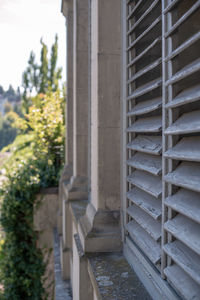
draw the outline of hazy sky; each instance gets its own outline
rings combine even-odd
[[[9,84],[12,84],[15,89],[19,86],[21,86],[21,82],[22,72],[25,70],[31,49],[36,53],[37,62],[40,58],[40,51],[41,47],[40,42],[40,38],[43,37],[44,42],[47,43],[50,53],[50,48],[54,40],[55,33],[58,33],[59,41],[59,55],[58,66],[63,67],[63,77],[65,81],[65,59],[66,47],[65,20],[61,12],[61,0],[0,0],[0,85],[7,89]]]

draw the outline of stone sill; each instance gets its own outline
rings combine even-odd
[[[92,283],[94,289],[98,300],[130,300],[137,299],[150,300],[152,299],[137,276],[134,272],[121,253],[115,253],[110,254],[101,254],[87,255],[88,259],[88,269],[89,273]]]
[[[126,260],[121,252],[115,253],[100,253],[89,254],[79,250],[79,256],[87,258],[88,270],[90,278],[93,288],[98,300],[130,300],[137,299],[150,300],[152,299],[149,295],[141,282],[131,267]],[[72,218],[76,228],[78,227],[78,221],[85,213],[88,201],[80,200],[72,200],[74,201],[69,201],[69,205],[72,216]],[[81,242],[77,233],[74,237],[76,243],[77,249],[82,249]]]

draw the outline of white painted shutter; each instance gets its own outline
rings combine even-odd
[[[163,148],[164,152],[163,159],[163,177],[164,181],[163,192],[163,238],[162,273],[183,299],[200,299],[200,1],[184,1],[173,1],[163,0],[163,55],[164,53],[163,62],[163,120],[164,125]]]
[[[148,259],[159,269],[161,260],[161,210],[162,182],[161,178],[162,172],[162,159],[161,157],[162,147],[162,53],[161,46],[162,42],[161,17],[161,0],[137,0],[135,1],[127,1],[127,71],[127,113],[126,117],[127,123],[126,135],[127,145],[127,197],[126,220],[127,239],[131,239],[132,243],[136,244]]]

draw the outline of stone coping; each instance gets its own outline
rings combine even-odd
[[[54,230],[54,265],[55,283],[55,300],[72,300],[72,297],[70,283],[71,282],[63,280],[61,274],[60,254],[60,248],[59,237],[57,231],[58,230]]]
[[[135,299],[150,300],[152,299],[137,276],[134,272],[121,253],[117,253],[115,254],[96,254],[88,256],[88,264],[89,273],[99,300],[131,300]]]

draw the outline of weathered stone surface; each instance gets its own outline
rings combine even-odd
[[[153,299],[149,295],[140,281],[125,259],[122,254],[104,254],[98,255],[94,254],[93,256],[88,256],[89,262],[90,276],[94,277],[93,278],[93,286],[96,285],[96,292],[99,297],[103,300],[131,300],[136,299],[149,300]]]
[[[121,5],[120,1],[113,0],[109,1],[104,1],[96,0],[91,2],[91,100],[91,190],[91,201],[96,210],[114,210],[119,209],[120,205],[120,92],[121,94],[120,86],[121,72],[120,65],[121,61],[120,52],[120,47],[121,43],[120,36],[120,11]],[[111,35],[108,33],[112,31]]]
[[[58,189],[56,188],[49,188],[51,189],[46,189],[41,193],[37,196],[36,203],[34,211],[34,222],[35,230],[40,231],[48,230],[52,229],[56,227],[57,221],[58,201]]]
[[[53,231],[56,226],[57,221],[58,201],[58,188],[48,188],[40,191],[42,192],[37,196],[36,203],[34,210],[34,227],[38,234],[37,247],[42,249],[44,258],[44,262],[47,263],[44,286],[48,294],[48,300],[52,300],[54,295],[54,255],[53,251],[54,241]]]
[[[119,223],[120,223],[119,214],[118,210],[113,211],[107,210],[100,210],[96,211],[92,203],[88,203],[85,215],[80,218],[78,225],[78,230],[83,247],[85,252],[110,252],[114,251],[116,252],[121,250],[121,235]]]

